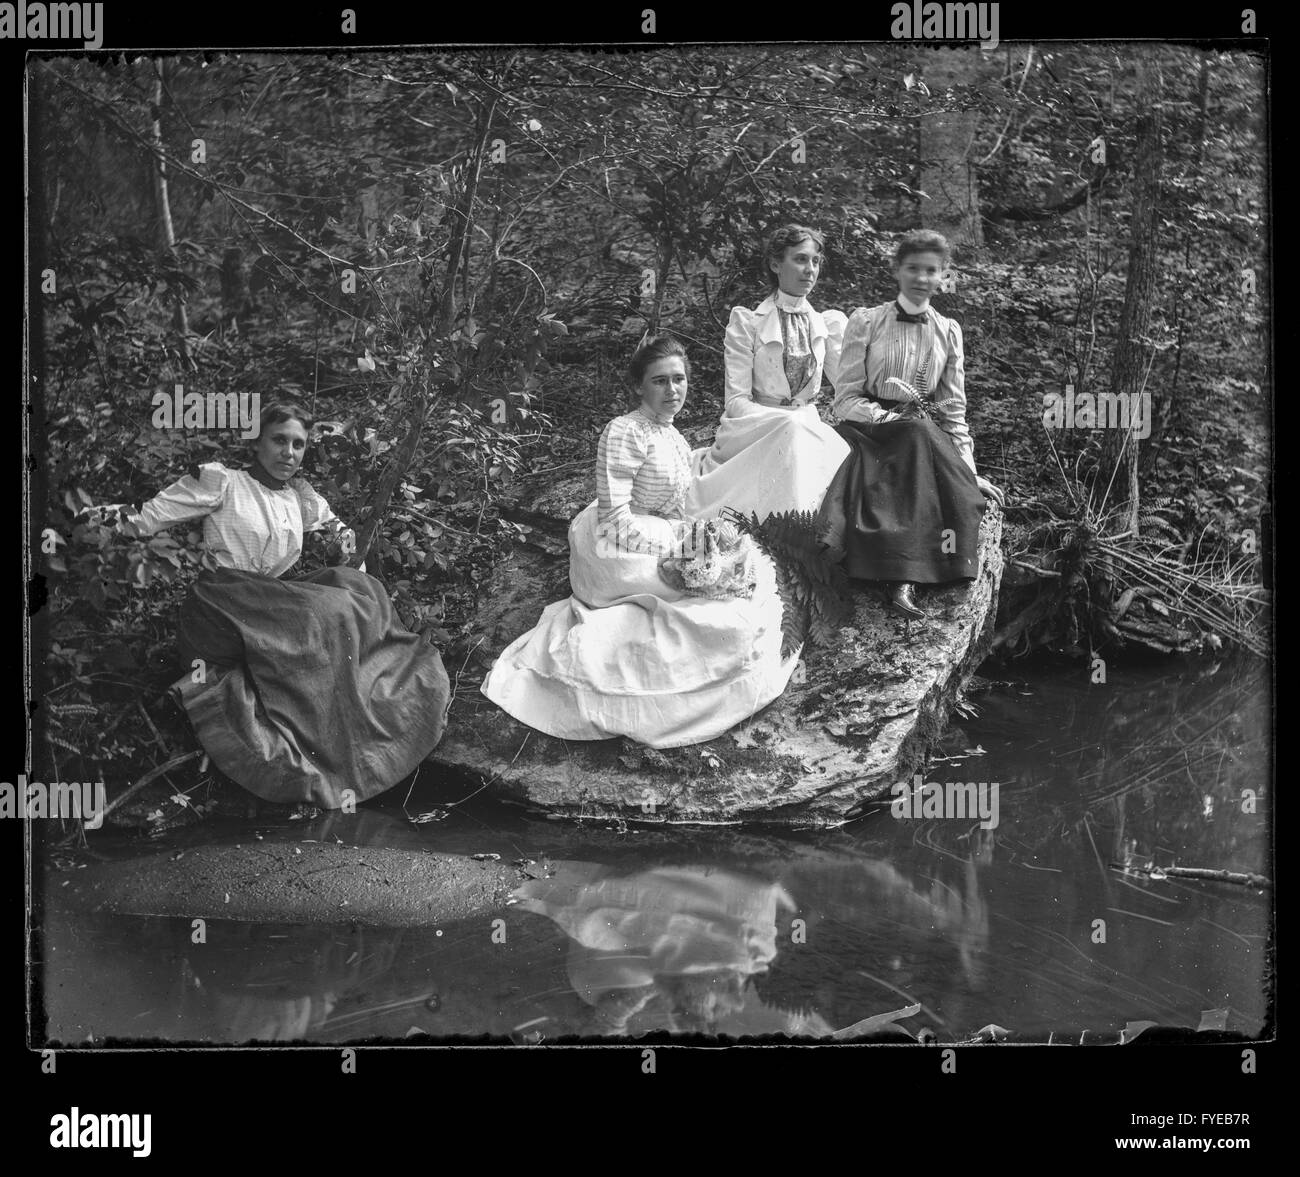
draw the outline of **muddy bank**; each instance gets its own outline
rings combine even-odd
[[[50,902],[74,911],[153,916],[303,923],[350,923],[392,927],[437,925],[503,909],[510,892],[524,877],[518,869],[504,862],[433,853],[331,844],[258,842],[254,845],[201,846],[135,860],[103,863],[47,879]]]

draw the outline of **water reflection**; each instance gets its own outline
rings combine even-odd
[[[497,806],[455,811],[445,822],[412,825],[399,804],[256,831],[261,837],[437,849],[535,860],[532,878],[502,912],[504,944],[487,918],[437,929],[308,928],[209,921],[206,944],[194,945],[189,921],[89,918],[50,909],[44,939],[44,1003],[47,1037],[64,1043],[112,1038],[223,1042],[493,1036],[521,1041],[639,1035],[650,1031],[735,1035],[782,1033],[814,1038],[906,1005],[922,1006],[900,1029],[962,1039],[991,1021],[1023,1035],[1117,1030],[1133,1019],[1194,1028],[1209,1009],[1232,1029],[1256,1035],[1266,1022],[1264,951],[1271,925],[1270,896],[1246,888],[1127,874],[1122,864],[1199,866],[1272,875],[1268,829],[1268,695],[1261,671],[1195,666],[1177,680],[1164,673],[1115,675],[1106,690],[1069,683],[1055,667],[978,697],[981,713],[952,732],[926,779],[999,781],[1001,824],[983,831],[975,821],[894,820],[882,809],[840,830],[799,835],[756,830],[616,829],[540,821]],[[246,827],[204,829],[186,838],[249,840]],[[422,785],[406,805],[413,815],[438,802]]]
[[[751,990],[751,979],[766,971],[777,954],[777,937],[783,916],[798,910],[794,900],[781,884],[707,867],[656,868],[626,876],[589,862],[560,862],[555,877],[527,882],[518,892],[521,908],[548,917],[570,937],[567,972],[571,989],[593,1009],[588,1029],[602,1036],[665,1028],[673,1032],[827,1034],[833,1030],[819,1016],[771,1010]]]

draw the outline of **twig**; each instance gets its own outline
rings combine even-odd
[[[1026,81],[1034,60],[1034,48],[1031,44],[1028,50],[1023,71],[1006,122],[993,147],[983,159],[979,160],[976,166],[983,166],[989,163],[999,150],[1010,127],[1016,112],[1016,108],[1023,92]]]
[[[395,516],[405,513],[415,516],[425,522],[463,536],[473,536],[470,532],[466,531],[437,518],[430,516],[410,506],[394,507],[393,512]]]
[[[1170,866],[1166,867],[1148,867],[1130,866],[1126,868],[1122,864],[1112,863],[1113,868],[1146,874],[1158,880],[1163,877],[1182,878],[1230,883],[1258,888],[1272,887],[1271,879],[1255,873],[1229,871],[1224,869],[1198,868]]]
[[[594,460],[590,458],[583,458],[553,466],[528,472],[521,477],[530,478],[544,474],[548,474],[576,466],[586,465],[590,463]]]
[[[203,754],[202,750],[194,750],[176,756],[153,768],[105,807],[100,816],[101,820],[147,786],[171,770],[190,760],[200,758]],[[71,839],[76,834],[70,836],[65,842]]]
[[[478,788],[459,800],[447,803],[448,807],[460,805],[496,782],[511,768],[522,752],[532,734],[531,730],[526,733],[523,741],[507,766],[492,778],[486,781]]]
[[[141,702],[137,699],[136,708],[144,719],[154,738],[154,742],[164,755],[171,755],[171,749],[163,739],[156,726]]]
[[[460,679],[470,659],[479,646],[486,640],[486,633],[475,644],[468,652],[460,669],[458,670],[452,690],[452,703],[456,698]]]
[[[1062,574],[1057,570],[1043,568],[1026,562],[1011,558],[1010,562],[1014,565],[1032,571],[1041,576],[1060,578]]]

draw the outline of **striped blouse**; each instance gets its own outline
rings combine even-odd
[[[683,520],[686,495],[691,481],[690,450],[683,436],[671,425],[671,421],[642,407],[614,419],[603,430],[598,448],[596,468],[598,518],[602,531],[624,535],[630,542],[630,550],[640,550],[634,515],[654,515],[671,520]]]
[[[328,504],[303,478],[295,478],[279,489],[267,487],[242,470],[229,469],[219,463],[201,464],[198,479],[188,474],[145,503],[139,513],[123,519],[121,532],[138,538],[151,535],[170,526],[202,518],[205,545],[218,566],[279,577],[300,559],[304,533],[323,529],[338,533],[345,529]]]
[[[898,398],[887,381],[892,377],[906,382],[929,400],[935,422],[948,433],[963,461],[974,471],[974,445],[965,419],[964,360],[963,334],[960,325],[929,307],[925,324],[900,322],[897,317],[898,304],[892,301],[868,308],[858,308],[850,317],[845,331],[837,391],[831,410],[837,421],[877,422],[888,409],[869,398],[889,401]]]

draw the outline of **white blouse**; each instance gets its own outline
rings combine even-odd
[[[928,307],[926,324],[898,321],[898,304],[893,301],[868,308],[859,308],[850,316],[845,330],[832,414],[839,421],[877,422],[889,409],[867,398],[869,393],[886,401],[897,399],[887,381],[895,377],[909,384],[930,401],[935,423],[948,433],[963,461],[975,471],[974,446],[966,421],[963,335],[959,324]]]
[[[691,483],[690,449],[682,435],[672,426],[670,418],[651,413],[643,406],[608,423],[599,441],[596,464],[598,517],[603,532],[613,532],[632,541],[630,550],[641,550],[633,516],[647,513],[671,520],[683,520],[686,495]]]
[[[733,307],[724,340],[726,382],[725,404],[742,397],[769,406],[799,406],[813,402],[819,393],[823,375],[838,387],[841,342],[847,319],[839,311],[816,312],[806,298],[789,296],[778,290],[753,309],[741,306]],[[787,366],[787,340],[792,340],[793,358],[798,358],[805,348],[812,355],[812,363]],[[808,372],[801,388],[792,389],[788,371]]]
[[[325,500],[302,478],[293,478],[281,489],[268,488],[243,470],[230,469],[218,463],[200,465],[198,479],[188,474],[145,503],[138,514],[130,515],[121,522],[122,533],[140,538],[174,525],[203,518],[204,543],[218,566],[278,577],[290,569],[301,556],[303,533],[325,529],[337,533],[345,529]]]

